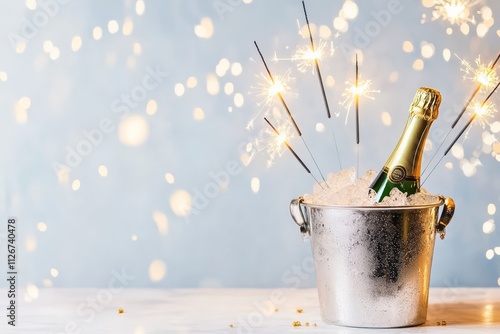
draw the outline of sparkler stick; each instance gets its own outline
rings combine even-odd
[[[355,94],[355,100],[356,122],[356,145],[357,143],[356,152],[356,165],[357,163],[356,172],[358,178],[359,176],[359,153],[360,149],[359,144],[360,144],[359,123],[359,94]],[[356,92],[358,92],[358,80],[359,76],[358,65],[358,59],[357,54],[356,52],[355,69],[355,84]]]
[[[323,181],[327,182],[326,181],[318,165],[307,144],[296,122],[289,109],[280,92],[276,92],[282,104],[289,116],[299,136],[302,140],[313,161],[321,176],[323,180]],[[274,78],[268,67],[266,62],[260,50],[256,41],[254,41],[254,43],[256,47],[262,61],[270,78],[270,79],[273,84],[275,83]]]
[[[318,185],[323,189],[325,189],[323,187],[316,178],[311,172],[310,170],[305,164],[302,160],[291,147],[286,140],[284,138],[282,142],[286,147],[293,155],[300,164],[301,164],[308,174],[310,174]],[[272,125],[268,119],[264,117],[264,119],[276,134],[278,137],[282,137],[279,131]]]
[[[471,116],[467,123],[466,124],[452,142],[447,149],[444,154],[433,168],[429,173],[422,183],[422,186],[425,182],[442,160],[448,153],[463,134],[471,124],[476,118],[478,115],[478,111],[476,110]],[[500,80],[495,87],[489,94],[481,104],[478,110],[482,110],[482,109],[486,104],[490,98],[496,91],[500,85]]]
[[[327,113],[327,115],[330,121],[332,135],[340,168],[342,170],[342,166],[341,162],[337,143],[335,135],[333,128],[333,123],[331,118],[331,114],[325,90],[319,65],[318,57],[314,57],[314,61],[315,67],[317,72],[323,98],[324,103]],[[315,54],[315,47],[311,30],[308,18],[306,7],[304,1],[302,1],[303,9],[308,29],[310,40],[312,53]]]
[[[478,85],[462,110],[459,114],[456,119],[452,125],[452,129],[454,128],[465,112],[472,101],[483,85],[483,83],[479,81]],[[499,54],[496,59],[488,69],[488,73],[494,70],[495,67],[500,58],[500,54]]]
[[[483,86],[483,82],[479,81],[478,85],[462,110],[457,117],[444,139],[435,151],[422,173],[422,175],[423,175],[431,163],[434,159],[436,155],[456,125],[470,105],[474,98]],[[488,74],[492,72],[494,69],[497,63],[500,59],[500,53],[492,64],[488,69]]]
[[[355,94],[355,101],[356,121],[356,142],[359,146],[360,141],[359,128],[359,94]],[[358,70],[358,59],[357,54],[356,52],[355,69],[355,82],[356,91],[357,93],[359,89],[358,86],[359,71]]]

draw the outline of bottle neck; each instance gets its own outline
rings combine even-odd
[[[409,117],[407,123],[403,132],[395,149],[387,161],[384,167],[388,175],[389,179],[392,183],[400,183],[405,180],[412,180],[419,181],[420,177],[421,163],[425,142],[433,120],[428,118],[426,119],[412,113]]]

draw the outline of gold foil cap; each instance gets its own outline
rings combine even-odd
[[[415,116],[425,118],[423,119],[433,121],[438,117],[438,111],[441,101],[441,94],[437,90],[430,88],[425,87],[421,87],[416,93],[410,108],[410,113]]]

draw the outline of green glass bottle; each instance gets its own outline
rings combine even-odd
[[[425,143],[431,124],[438,116],[438,111],[441,100],[441,96],[438,91],[430,88],[421,87],[417,92],[410,107],[409,116],[404,130],[397,145],[381,171],[375,179],[370,187],[376,192],[376,201],[381,202],[383,198],[389,195],[390,191],[394,188],[398,188],[401,192],[406,193],[408,196],[420,191],[420,179],[421,161]]]

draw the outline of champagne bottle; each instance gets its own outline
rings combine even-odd
[[[409,116],[406,125],[397,145],[381,171],[375,179],[370,187],[376,192],[376,201],[381,202],[384,197],[389,196],[390,192],[393,188],[397,188],[402,192],[408,195],[412,195],[420,190],[420,180],[421,160],[425,143],[431,124],[438,116],[438,111],[441,100],[441,96],[438,91],[430,88],[421,87],[417,92],[410,107]]]

